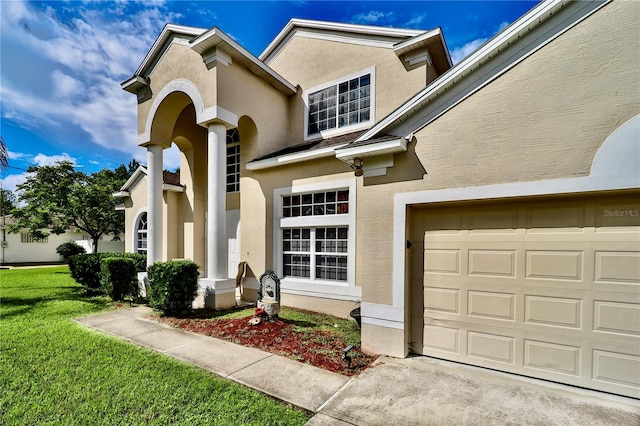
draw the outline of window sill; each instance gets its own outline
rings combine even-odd
[[[362,291],[361,287],[356,287],[345,282],[338,282],[318,280],[308,280],[289,277],[281,280],[281,291],[286,294],[292,294],[311,297],[315,297],[342,300],[360,301],[362,296]]]

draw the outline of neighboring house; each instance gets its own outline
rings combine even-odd
[[[15,222],[11,216],[7,215],[0,225],[0,264],[7,265],[56,263],[60,261],[60,257],[56,250],[59,245],[68,242],[74,242],[84,247],[88,254],[93,250],[92,241],[89,236],[75,229],[69,229],[65,233],[57,235],[52,233],[43,239],[35,240],[25,231],[18,233],[8,233],[4,227]],[[111,236],[105,236],[99,243],[98,252],[124,252],[124,241],[114,241]]]
[[[138,140],[148,151],[148,167],[127,187],[127,251],[134,251],[136,238],[146,238],[149,263],[175,258],[191,258],[202,267],[201,289],[218,308],[233,305],[235,263],[246,262],[245,288],[257,290],[257,278],[269,268],[282,278],[282,303],[344,316],[361,301],[363,350],[404,357],[409,351],[513,373],[640,398],[640,6],[637,2],[575,1],[543,1],[453,68],[440,30],[421,31],[299,20],[292,20],[257,58],[219,29],[205,29],[167,25],[132,78],[121,85],[138,96]],[[182,152],[180,185],[162,185],[162,151],[174,142]]]

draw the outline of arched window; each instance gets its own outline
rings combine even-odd
[[[227,138],[226,145],[227,154],[226,193],[239,192],[240,174],[240,142],[238,130],[239,129],[235,128],[227,131]]]
[[[141,254],[147,254],[147,212],[140,214],[136,227],[135,242],[135,252]]]

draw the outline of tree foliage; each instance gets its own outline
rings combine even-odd
[[[104,169],[91,175],[75,170],[73,163],[64,161],[51,166],[29,167],[27,181],[17,186],[20,205],[11,212],[16,222],[9,226],[9,232],[20,232],[25,229],[35,239],[42,239],[51,233],[60,235],[73,226],[88,234],[93,241],[93,250],[97,253],[98,241],[103,235],[110,234],[117,236],[124,231],[124,212],[115,210],[116,201],[112,195],[125,183],[132,171],[123,165],[114,170]],[[129,166],[135,166],[138,162],[132,162]]]
[[[17,198],[15,194],[11,191],[7,189],[0,189],[0,214],[6,214],[17,206]]]
[[[8,159],[8,152],[4,138],[0,135],[0,170],[4,170],[5,169],[9,166]]]

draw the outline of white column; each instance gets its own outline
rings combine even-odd
[[[162,231],[163,223],[162,204],[163,166],[163,147],[159,145],[147,145],[147,196],[148,208],[147,217],[148,221],[147,225],[147,266],[162,260],[162,252],[163,240]]]
[[[207,248],[206,271],[208,279],[227,279],[227,264],[228,254],[226,224],[226,125],[219,123],[208,124],[208,132],[207,155],[208,159],[207,180],[208,187],[207,218]]]

